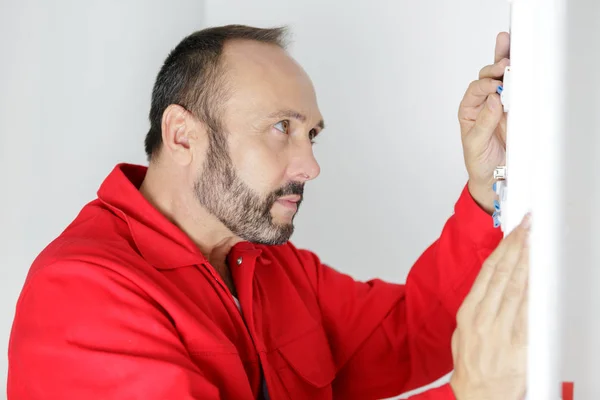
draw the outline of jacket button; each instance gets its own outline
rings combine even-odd
[[[240,256],[237,260],[237,264],[238,266],[242,264],[243,260],[242,256],[241,258]]]

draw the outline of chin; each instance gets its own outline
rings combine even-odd
[[[283,245],[289,241],[294,231],[294,226],[292,223],[278,224],[274,223],[273,226],[274,229],[270,230],[270,232],[265,232],[265,235],[259,240],[262,244],[275,245]]]
[[[297,210],[291,211],[293,210],[272,210],[271,215],[273,225],[284,227],[282,226],[294,224],[292,223],[297,214]]]
[[[277,216],[272,219],[271,222],[274,228],[277,229],[287,230],[291,226],[293,229],[293,217]]]
[[[288,242],[294,231],[294,226],[292,222],[279,223],[273,220],[271,222],[266,224],[261,227],[256,226],[238,231],[233,231],[237,236],[246,241],[257,244],[268,245],[282,245]]]

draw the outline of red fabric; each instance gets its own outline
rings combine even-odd
[[[106,178],[95,200],[83,208],[76,220],[34,261],[19,299],[9,347],[8,398],[22,400],[45,399],[209,399],[259,399],[263,370],[271,399],[374,399],[394,396],[431,382],[452,370],[450,339],[455,326],[455,314],[484,260],[501,239],[501,232],[492,228],[491,218],[476,205],[465,188],[440,237],[416,262],[404,286],[380,281],[358,282],[327,266],[312,253],[289,244],[281,246],[264,246],[243,242],[234,247],[229,256],[242,310],[243,319],[224,283],[190,239],[149,204],[137,190],[147,169],[122,163]],[[417,400],[452,400],[452,392],[448,385],[413,397]]]
[[[562,385],[562,400],[573,400],[574,396],[574,383],[572,382],[563,382]]]

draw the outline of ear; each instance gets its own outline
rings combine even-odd
[[[183,165],[187,165],[191,163],[193,159],[197,145],[206,137],[206,132],[204,126],[187,110],[183,107],[175,104],[170,104],[165,110],[163,114],[161,127],[162,133],[163,151],[178,164]]]

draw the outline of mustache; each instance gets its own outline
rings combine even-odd
[[[289,182],[289,183],[272,193],[272,198],[276,199],[280,197],[292,195],[299,195],[303,199],[304,187],[304,183],[296,182]]]

